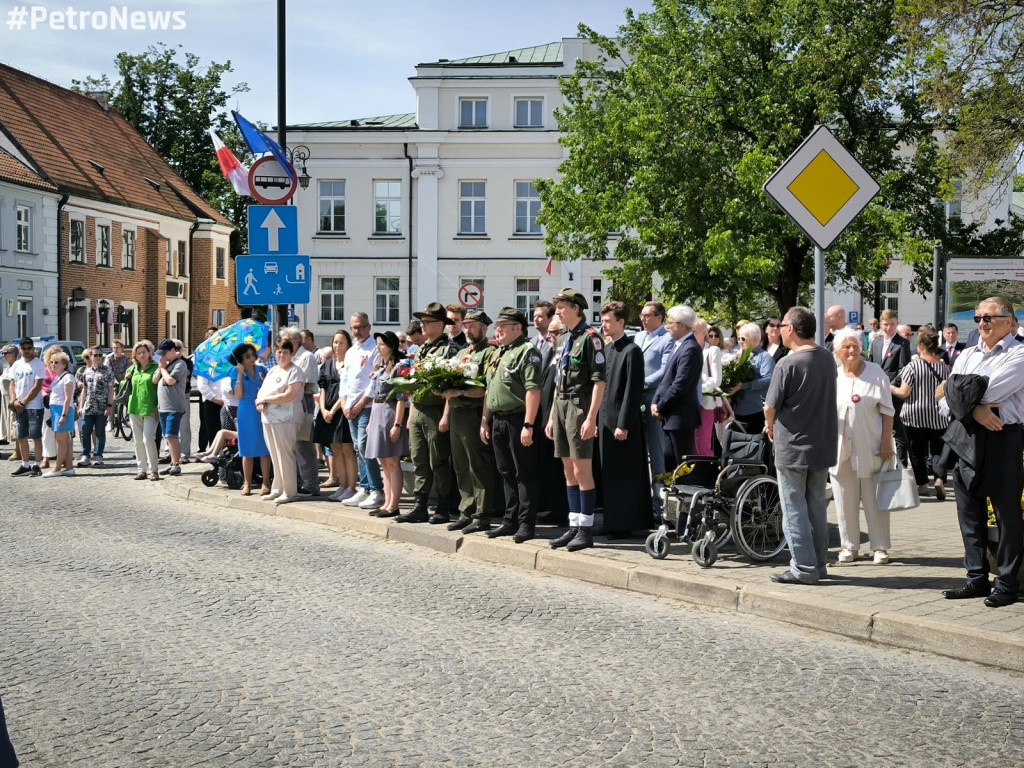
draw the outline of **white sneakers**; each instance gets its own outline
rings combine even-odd
[[[875,550],[873,554],[873,562],[877,565],[888,564],[890,560],[888,553],[884,550]]]
[[[336,502],[341,502],[355,495],[357,491],[353,488],[338,488],[335,492],[328,496],[328,500]]]
[[[858,556],[858,551],[845,548],[843,548],[838,556],[838,563],[850,563],[855,561]]]
[[[355,493],[342,501],[343,505],[357,507],[358,506],[369,497],[369,493],[365,489],[359,488]]]
[[[371,491],[369,495],[361,502],[357,505],[360,509],[369,510],[378,509],[383,505],[384,497],[380,491]]]

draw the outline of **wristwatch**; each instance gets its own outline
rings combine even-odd
[[[523,427],[524,428],[534,429],[534,424],[532,423],[528,423],[524,422]]]

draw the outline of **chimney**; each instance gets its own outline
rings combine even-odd
[[[103,110],[105,113],[109,113],[109,106],[108,101],[110,94],[108,91],[90,91],[83,94],[95,100]]]

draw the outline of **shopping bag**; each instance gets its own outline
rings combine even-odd
[[[911,509],[920,506],[920,501],[916,480],[912,469],[900,466],[894,459],[882,466],[876,476],[878,480],[876,494],[877,504],[879,511],[894,511]]]

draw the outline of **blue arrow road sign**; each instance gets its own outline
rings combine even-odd
[[[238,255],[236,259],[236,298],[239,306],[253,306],[309,303],[311,282],[309,255]]]
[[[296,255],[299,249],[298,233],[297,206],[258,206],[248,206],[248,253]]]

